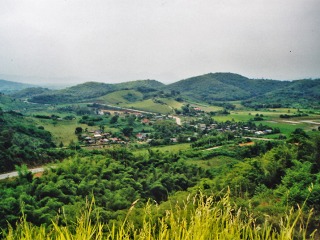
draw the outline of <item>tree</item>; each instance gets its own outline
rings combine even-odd
[[[132,114],[133,115],[131,115],[127,118],[128,126],[133,126],[136,118],[136,116]]]
[[[131,136],[133,132],[133,128],[131,127],[124,127],[126,128],[122,129],[122,132],[125,136],[130,137]]]
[[[118,120],[119,116],[118,115],[114,115],[110,120],[110,124],[115,124]]]
[[[75,131],[75,135],[76,133],[77,135],[82,133],[83,131],[82,127],[76,127]]]
[[[15,168],[18,173],[19,180],[23,182],[25,182],[25,179],[27,182],[31,182],[33,177],[33,175],[31,171],[29,171],[27,165],[23,164],[21,166],[17,166],[16,164]]]

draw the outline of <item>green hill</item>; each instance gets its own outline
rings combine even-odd
[[[250,79],[237,74],[229,73],[210,73],[200,76],[194,77],[187,79],[168,85],[165,89],[179,91],[183,94],[194,100],[207,102],[216,101],[228,101],[246,99],[259,95],[263,95],[267,92],[269,92],[279,88],[287,86],[289,82],[284,82],[273,80],[260,80]]]
[[[147,80],[139,80],[127,82],[116,84],[119,89],[137,89],[141,90],[146,89],[158,89],[166,85],[158,81],[154,80],[149,80],[149,79]]]
[[[258,108],[263,106],[271,107],[275,106],[280,107],[292,107],[301,108],[305,107],[318,108],[320,107],[320,79],[311,80],[307,79],[303,80],[296,80],[291,82],[286,86],[282,88],[279,88],[269,92],[262,96],[258,97],[254,97],[242,102],[245,106]]]
[[[90,99],[99,97],[116,90],[116,86],[113,84],[109,84],[94,82],[86,82],[88,83],[81,84],[64,89],[52,91],[48,93],[45,93],[34,96],[29,100],[30,102],[51,104],[62,103],[66,103],[79,102],[85,99]]]
[[[232,100],[241,99],[245,98],[249,96],[247,92],[238,87],[226,84],[214,78],[213,74],[205,74],[205,75],[194,77],[187,79],[168,85],[165,89],[179,91],[184,95],[190,98],[195,100],[209,102],[207,101],[220,100]]]
[[[46,158],[45,161],[49,160],[45,155],[43,149],[49,148],[54,146],[54,143],[52,141],[51,133],[45,130],[41,127],[37,127],[33,122],[25,118],[22,114],[11,111],[7,112],[3,112],[0,107],[0,172],[10,171],[14,169],[14,165],[20,165],[23,163],[30,165],[35,165],[43,163],[42,158]]]
[[[108,94],[97,99],[100,103],[109,104],[117,104],[115,105],[121,104],[125,104],[127,103],[139,101],[143,99],[143,95],[141,92],[134,90],[119,90],[121,91],[116,91]]]
[[[26,88],[34,87],[32,86],[34,85],[22,83],[16,82],[11,81],[3,80],[0,79],[0,92],[3,93],[7,94],[16,92]]]
[[[49,103],[53,104],[58,103],[65,103],[80,102],[86,100],[90,100],[97,99],[109,93],[120,90],[129,89],[135,89],[141,92],[149,92],[156,91],[155,89],[163,86],[163,84],[154,80],[140,80],[136,81],[116,84],[110,84],[94,82],[89,82],[70,87],[65,89],[52,91],[48,93],[45,93],[34,96],[30,99],[31,102],[40,103]]]
[[[19,98],[29,97],[30,102],[50,104],[83,102],[94,101],[100,101],[111,104],[131,104],[136,102],[141,106],[141,101],[156,98],[178,98],[198,102],[213,104],[217,102],[233,101],[237,101],[241,100],[245,106],[252,107],[271,106],[309,106],[316,107],[320,106],[320,80],[311,80],[307,79],[292,81],[285,81],[258,79],[252,79],[233,73],[211,73],[203,75],[189,78],[167,85],[154,80],[139,80],[116,84],[112,84],[93,82],[89,82],[60,90],[46,90],[38,88],[27,89],[13,95]]]
[[[33,87],[31,88],[27,88],[11,94],[9,95],[15,98],[29,98],[38,95],[43,94],[47,94],[53,90],[51,90],[47,88],[37,87]]]

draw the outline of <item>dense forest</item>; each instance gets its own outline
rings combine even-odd
[[[47,131],[41,126],[35,126],[34,122],[27,119],[21,114],[13,111],[5,112],[0,109],[0,172],[5,172],[14,170],[16,165],[27,164],[30,166],[35,166],[49,162],[56,158],[60,159],[67,156],[66,154],[52,149],[55,145],[52,140],[51,133]]]
[[[78,210],[85,207],[87,198],[94,199],[100,215],[99,219],[103,222],[122,221],[126,211],[136,199],[141,199],[136,207],[143,207],[149,198],[159,203],[168,200],[168,197],[178,191],[187,191],[196,193],[199,188],[205,193],[225,193],[226,189],[230,188],[231,195],[236,204],[245,208],[251,208],[252,213],[259,223],[264,223],[267,214],[272,213],[272,218],[268,220],[277,226],[283,213],[287,207],[301,205],[305,203],[308,209],[314,208],[317,213],[320,203],[320,134],[310,136],[301,129],[296,129],[286,143],[261,142],[253,146],[230,148],[223,148],[216,153],[205,152],[201,150],[191,150],[183,151],[177,154],[167,153],[151,150],[143,154],[134,155],[124,147],[117,147],[100,151],[79,151],[77,156],[68,159],[43,173],[41,177],[32,178],[27,170],[23,168],[19,169],[19,178],[15,180],[1,183],[1,215],[7,217],[0,222],[2,229],[9,223],[14,224],[20,217],[23,210],[27,220],[37,225],[43,224],[50,225],[52,220],[59,221],[74,221],[77,216]],[[202,168],[191,162],[200,159],[204,161],[217,154],[226,161],[218,166],[210,168]],[[135,221],[142,221],[137,214]],[[227,157],[234,157],[232,161]],[[316,224],[315,218],[312,222]]]

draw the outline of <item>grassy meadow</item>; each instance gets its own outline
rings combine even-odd
[[[245,122],[251,120],[253,120],[256,114],[263,115],[264,120],[260,121],[255,121],[256,125],[261,124],[269,126],[273,128],[278,128],[281,130],[281,134],[288,136],[297,128],[301,128],[307,131],[311,131],[313,129],[317,129],[320,124],[320,115],[316,114],[308,114],[308,116],[287,118],[280,118],[280,115],[288,114],[289,115],[293,115],[298,112],[296,109],[282,108],[280,109],[271,109],[262,111],[242,110],[230,111],[230,115],[223,115],[213,116],[214,120],[219,122],[230,121],[234,121],[238,122],[240,121]]]
[[[136,240],[140,239],[159,240],[236,240],[244,239],[253,240],[259,239],[278,240],[307,239],[315,239],[315,232],[309,233],[307,230],[309,217],[313,214],[311,210],[304,220],[304,213],[300,207],[296,210],[290,209],[276,228],[267,220],[262,223],[257,223],[248,210],[239,207],[232,203],[228,193],[221,197],[217,198],[214,195],[206,196],[201,193],[186,198],[183,202],[171,201],[172,206],[165,203],[165,212],[162,205],[147,203],[144,208],[135,210],[135,205],[139,200],[134,201],[122,223],[118,226],[99,221],[98,213],[94,211],[94,205],[89,203],[87,207],[72,225],[61,226],[54,222],[49,226],[43,226],[38,227],[27,222],[25,217],[22,217],[15,230],[10,226],[8,231],[4,233],[4,239],[9,240],[28,239],[78,239],[87,240],[91,239],[122,240],[128,239]],[[141,220],[131,221],[132,217],[138,210]],[[96,216],[97,221],[92,221],[91,216]]]
[[[180,151],[182,151],[190,149],[191,147],[189,143],[181,143],[183,144],[179,144],[164,146],[152,147],[148,148],[152,150],[153,151],[166,152],[174,153],[178,153]],[[143,149],[134,150],[133,153],[133,154],[137,156],[140,155],[144,155],[148,154],[148,149],[145,148]]]

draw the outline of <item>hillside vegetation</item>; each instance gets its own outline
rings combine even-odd
[[[0,173],[16,169],[17,177],[3,179],[9,174],[2,174],[0,184],[0,238],[7,239],[198,239],[319,239],[320,197],[320,135],[319,80],[280,81],[251,79],[232,73],[212,73],[176,82],[167,86],[153,80],[137,81],[119,84],[110,84],[89,82],[61,90],[30,88],[12,95],[0,94]],[[33,175],[27,168],[40,166],[45,171]]]
[[[30,89],[14,95],[16,97],[29,97],[31,102],[52,104],[77,102],[82,101],[93,101],[101,99],[106,101],[110,100],[109,104],[116,103],[141,101],[141,98],[148,99],[165,94],[170,94],[181,100],[183,99],[188,101],[203,102],[213,104],[229,101],[237,101],[241,100],[244,105],[248,107],[258,108],[263,107],[287,107],[291,106],[298,107],[305,106],[318,108],[320,105],[319,101],[320,79],[310,80],[283,81],[259,79],[250,79],[241,75],[232,73],[211,73],[186,79],[167,85],[154,80],[140,80],[116,84],[110,84],[93,82],[89,82],[60,90],[45,91],[44,89],[38,89],[38,93],[36,93],[37,89]],[[135,93],[130,97],[123,101],[124,93],[120,91],[118,97],[116,92],[120,90],[133,90],[140,92],[139,96]],[[104,96],[113,93],[109,98]]]
[[[70,87],[65,89],[52,91],[49,93],[44,93],[37,95],[33,96],[30,100],[31,102],[40,103],[48,103],[52,104],[57,103],[66,103],[79,102],[79,101],[96,99],[109,93],[119,90],[131,89],[135,89],[139,91],[144,92],[154,91],[154,89],[158,87],[164,85],[159,82],[152,80],[138,80],[140,81],[128,82],[129,83],[110,84],[94,82],[89,82]]]
[[[24,163],[31,165],[35,165],[50,161],[49,155],[46,159],[46,154],[44,149],[54,147],[51,137],[51,133],[45,130],[41,127],[36,127],[34,123],[27,120],[21,114],[14,112],[3,112],[0,108],[0,172],[3,172],[13,170],[15,165],[20,165]]]
[[[8,94],[16,92],[24,89],[27,88],[33,87],[33,85],[29,84],[22,83],[10,81],[2,80],[0,78],[0,93],[3,93]]]

